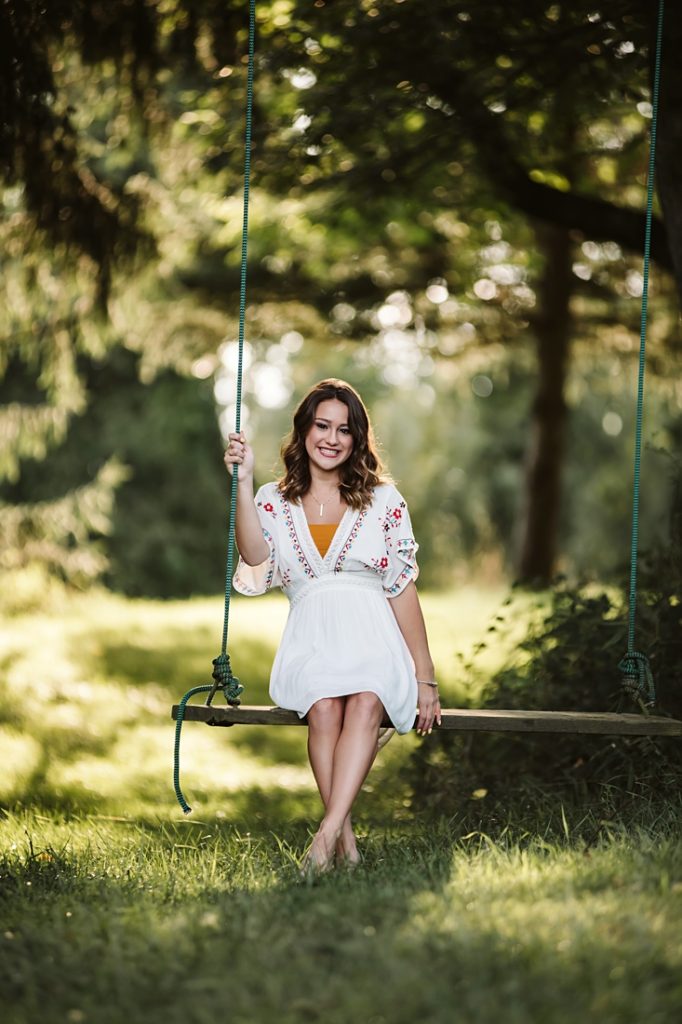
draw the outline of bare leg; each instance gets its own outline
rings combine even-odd
[[[353,803],[369,771],[377,752],[378,732],[384,712],[383,706],[375,694],[367,692],[349,695],[346,699],[342,729],[335,746],[333,757],[331,787],[326,804],[326,813],[320,825],[311,849],[311,856],[316,865],[323,869],[329,865],[336,844],[342,832]]]
[[[345,697],[321,699],[313,704],[308,713],[308,753],[311,766],[325,809],[331,792],[334,752],[343,726]],[[351,822],[350,813],[345,818],[336,847],[337,855],[353,862],[357,861],[357,848]]]

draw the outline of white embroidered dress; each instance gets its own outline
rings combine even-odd
[[[249,566],[240,558],[234,578],[235,589],[246,596],[257,596],[279,585],[290,600],[289,615],[271,672],[270,697],[280,707],[294,710],[303,718],[314,702],[322,698],[369,691],[378,695],[398,732],[408,732],[414,724],[417,701],[417,685],[413,661],[388,602],[418,576],[415,542],[406,503],[393,484],[378,485],[370,507],[360,512],[347,508],[325,557],[321,556],[311,536],[302,506],[285,500],[273,482],[258,489],[255,500],[270,557],[259,566]]]

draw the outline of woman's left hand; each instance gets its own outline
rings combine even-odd
[[[441,726],[441,710],[439,696],[437,688],[425,682],[418,682],[418,717],[416,730],[418,735],[426,735],[431,733],[434,721]]]

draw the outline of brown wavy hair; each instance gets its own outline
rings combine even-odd
[[[375,487],[389,480],[381,461],[373,431],[365,405],[353,387],[344,381],[333,378],[321,381],[312,387],[299,404],[294,414],[292,431],[282,446],[281,455],[285,468],[285,474],[278,482],[279,490],[285,499],[298,504],[310,488],[311,480],[308,455],[305,446],[306,437],[316,417],[317,406],[323,401],[337,399],[348,408],[348,426],[354,443],[350,456],[339,468],[341,497],[353,509],[360,510],[370,505]]]

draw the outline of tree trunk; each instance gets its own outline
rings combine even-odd
[[[568,230],[548,224],[536,225],[536,237],[546,260],[539,288],[539,312],[534,321],[538,359],[538,385],[532,412],[531,439],[527,463],[526,492],[526,509],[523,524],[519,573],[521,580],[539,585],[548,584],[554,571],[561,504],[561,479],[565,439],[566,410],[564,388],[571,332],[570,303],[572,288],[572,246]]]

